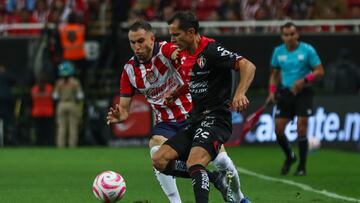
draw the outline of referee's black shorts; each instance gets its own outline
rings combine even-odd
[[[297,94],[295,95],[287,88],[282,87],[278,91],[276,97],[277,95],[277,109],[275,113],[276,118],[284,118],[293,119],[294,116],[298,116],[307,117],[311,116],[313,113],[313,91],[312,89],[307,87],[303,89]]]
[[[190,125],[182,131],[178,133],[173,137],[169,139],[164,143],[172,147],[178,154],[180,160],[187,161],[191,148],[197,146],[204,148],[210,155],[212,159],[210,160],[214,160],[218,154],[221,146],[223,144],[229,139],[232,133],[231,114],[230,110],[221,110],[210,113],[206,115],[194,122],[190,122]]]

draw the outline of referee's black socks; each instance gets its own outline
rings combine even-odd
[[[286,136],[287,135],[281,134],[283,135],[278,135],[277,138],[277,142],[280,146],[285,154],[285,155],[287,158],[289,160],[293,158],[292,156],[293,154],[291,150],[290,144]]]
[[[308,148],[308,138],[305,136],[298,136],[297,142],[298,141],[299,152],[300,160],[299,165],[299,169],[303,169],[305,170],[307,156]]]

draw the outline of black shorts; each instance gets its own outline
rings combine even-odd
[[[207,150],[213,160],[215,159],[220,149],[221,145],[227,141],[230,137],[232,132],[231,117],[231,112],[218,111],[216,112],[210,113],[194,122],[191,122],[189,126],[182,131],[178,133],[173,137],[168,140],[164,143],[172,147],[178,154],[180,160],[186,161],[192,147],[199,146]]]
[[[313,113],[313,91],[309,88],[305,88],[295,95],[288,89],[286,88],[280,88],[277,95],[277,109],[275,115],[278,118],[287,118],[291,119],[295,116],[299,116],[308,117],[312,115]]]

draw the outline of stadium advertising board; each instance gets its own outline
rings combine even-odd
[[[360,141],[360,99],[358,96],[334,97],[326,96],[328,97],[321,97],[315,98],[315,106],[313,116],[309,117],[308,130],[308,137],[315,137],[324,143],[347,144],[348,147],[353,147],[359,145]],[[261,115],[258,123],[246,136],[243,142],[248,143],[257,143],[276,142],[276,136],[274,132],[274,121],[273,112],[276,111],[276,107],[270,107],[267,112]],[[296,125],[297,117],[286,125],[285,133],[289,140],[290,141],[295,141],[297,137],[297,129]],[[234,137],[238,136],[241,129],[241,124],[243,119],[241,115],[233,116],[234,131],[233,136]],[[239,143],[239,140],[233,139],[233,143],[229,144]]]

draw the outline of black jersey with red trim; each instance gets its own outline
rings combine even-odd
[[[228,109],[231,101],[232,77],[231,70],[236,68],[236,62],[244,57],[228,50],[219,43],[212,39],[202,36],[198,47],[194,54],[189,54],[184,51],[181,54],[182,68],[189,71],[189,91],[190,91],[193,103],[193,107],[190,113],[191,117],[195,118],[217,109],[224,108]]]

